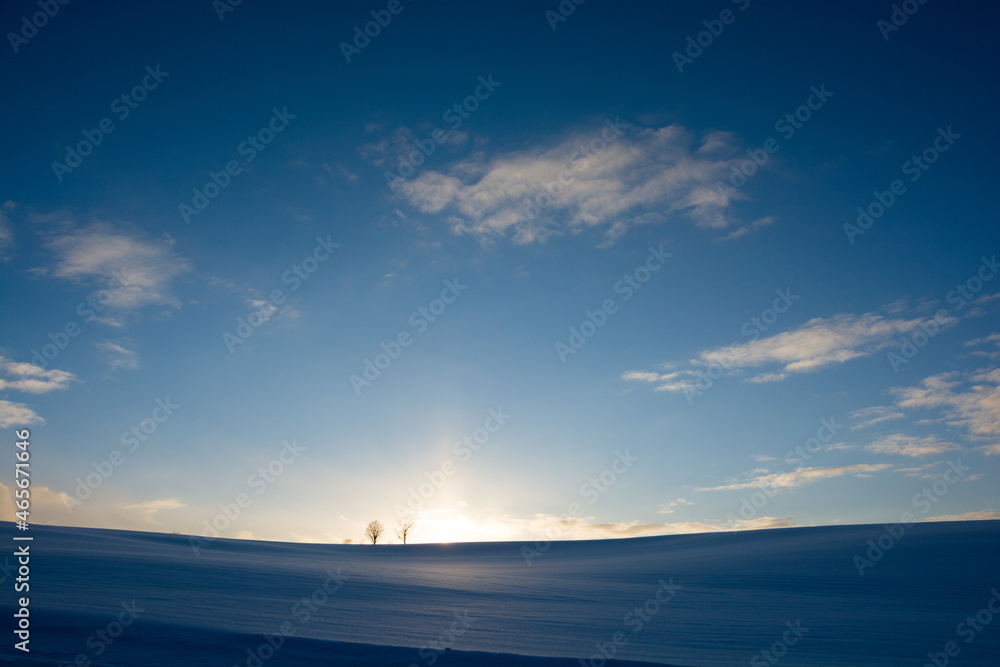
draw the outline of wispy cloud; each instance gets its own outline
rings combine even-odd
[[[46,369],[30,363],[14,361],[4,356],[0,356],[0,391],[16,391],[33,394],[43,394],[52,391],[68,389],[72,382],[77,381],[77,377],[72,373],[55,369]],[[26,404],[8,400],[0,400],[0,428],[25,426],[46,421]]]
[[[923,479],[947,479],[951,473],[948,462],[944,460],[937,461],[918,466],[906,467],[897,467],[893,468],[893,472],[901,474],[907,477],[915,477]],[[980,473],[965,475],[962,481],[967,482],[974,481],[984,476]]]
[[[96,344],[106,359],[112,371],[117,369],[134,370],[139,367],[138,355],[137,352],[129,347],[131,341],[121,341],[117,343],[110,341],[103,341]]]
[[[980,349],[974,350],[971,354],[975,356],[985,357],[991,360],[995,360],[1000,359],[1000,333],[994,333],[987,336],[971,340],[963,344],[967,347],[976,347],[985,346],[989,349]]]
[[[12,427],[29,426],[33,424],[44,422],[44,419],[26,405],[22,403],[13,402],[6,400],[0,400],[0,428],[6,429]]]
[[[386,134],[384,126],[369,122],[364,129],[367,134],[373,135],[372,139],[359,147],[358,152],[361,157],[375,166],[393,170],[398,168],[397,160],[401,159],[408,162],[408,156],[414,152],[422,153],[416,142],[425,140],[434,127],[430,125],[423,125],[417,128],[423,136],[419,136],[414,130],[406,126],[400,126]],[[445,148],[456,149],[464,147],[470,139],[468,132],[451,129],[442,136]]]
[[[133,504],[123,504],[119,506],[123,509],[138,511],[146,515],[150,515],[160,511],[182,508],[188,506],[181,502],[176,498],[166,498],[164,499],[151,500]]]
[[[896,455],[912,457],[921,457],[933,454],[939,454],[962,448],[954,442],[943,441],[934,436],[914,436],[898,434],[886,435],[866,446],[866,450],[875,453]]]
[[[894,337],[916,330],[926,321],[920,318],[910,320],[886,317],[872,312],[861,315],[839,314],[829,318],[815,318],[796,329],[746,343],[709,350],[699,356],[704,364],[721,364],[736,368],[758,367],[773,364],[781,366],[774,379],[780,379],[790,374],[811,372],[861,357],[868,356],[892,344]]]
[[[965,346],[969,347],[981,345],[989,343],[993,343],[1000,347],[1000,333],[992,333],[991,335],[970,340],[964,343]]]
[[[1000,368],[978,370],[964,375],[954,372],[944,373],[928,377],[915,387],[893,388],[890,392],[896,396],[896,404],[903,409],[941,409],[948,424],[965,430],[972,440],[995,440],[1000,438]]]
[[[774,517],[764,516],[751,519],[743,519],[732,521],[729,526],[733,530],[755,530],[772,529],[796,527],[800,525],[794,521],[789,517]]]
[[[0,355],[0,372],[6,377],[0,377],[0,390],[15,390],[35,394],[42,394],[50,391],[67,389],[71,383],[77,379],[75,375],[69,372],[55,369],[47,370],[39,366],[25,362],[17,362]]]
[[[890,464],[854,464],[841,466],[804,468],[791,472],[760,474],[743,481],[712,487],[705,487],[697,488],[698,491],[724,491],[754,488],[766,488],[787,489],[803,486],[820,480],[848,475],[859,477],[865,476],[891,468]]]
[[[885,421],[900,419],[904,417],[904,413],[896,408],[889,406],[872,406],[874,407],[864,408],[850,412],[848,416],[857,423],[851,426],[851,430],[856,430],[866,428]]]
[[[52,266],[35,269],[34,273],[53,277],[86,285],[106,284],[117,275],[124,277],[108,293],[107,307],[123,315],[140,308],[152,306],[167,306],[173,309],[181,308],[181,302],[171,291],[172,279],[191,270],[189,261],[175,254],[173,238],[167,237],[157,240],[150,239],[138,232],[98,221],[81,228],[65,223],[63,229],[49,238],[44,245],[56,255]]]
[[[747,369],[771,366],[770,370],[748,377],[745,382],[764,383],[781,381],[792,375],[813,372],[873,354],[896,343],[896,338],[916,330],[928,321],[923,318],[907,319],[888,317],[874,312],[860,315],[840,314],[827,318],[815,318],[795,329],[755,340],[704,350],[689,362],[689,368],[660,374],[648,371],[631,371],[623,374],[622,379],[655,383],[658,391],[682,392],[696,388],[707,368],[721,368],[731,374],[737,374]],[[958,321],[954,318],[945,321],[947,326]]]
[[[758,219],[749,224],[741,226],[722,238],[723,241],[740,238],[750,233],[767,227],[771,225],[775,222],[776,218],[772,216],[762,218]]]
[[[31,488],[31,507],[33,520],[40,524],[132,530],[156,530],[162,532],[181,529],[198,521],[201,514],[174,498],[168,498],[137,502],[122,498],[119,490],[112,485],[108,485],[84,503],[76,502],[71,513],[68,509],[75,500],[65,491],[55,491],[43,485],[34,483]],[[15,487],[0,483],[0,515],[13,516]],[[162,515],[167,510],[181,510],[180,517],[175,513]],[[162,523],[159,518],[167,518]]]
[[[948,521],[967,521],[990,520],[1000,520],[1000,512],[993,510],[982,510],[959,514],[941,515],[929,517],[919,520],[923,522]]]
[[[716,132],[700,138],[678,124],[660,128],[629,127],[608,121],[547,144],[487,157],[478,152],[472,158],[452,164],[444,171],[428,171],[398,186],[397,193],[411,205],[425,213],[444,216],[454,232],[489,238],[512,237],[516,244],[546,240],[551,235],[593,228],[603,229],[609,241],[619,237],[634,225],[664,221],[680,216],[703,228],[724,229],[736,222],[729,210],[734,195],[719,191],[715,185],[728,176],[730,166],[738,160],[739,140],[730,133]],[[752,223],[759,227],[770,223],[766,219]],[[382,145],[368,150],[374,154]]]
[[[683,498],[678,498],[675,500],[662,504],[658,510],[658,513],[663,514],[674,514],[675,508],[679,506],[692,505],[693,503]]]

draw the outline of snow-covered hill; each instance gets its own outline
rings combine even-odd
[[[15,651],[9,630],[0,657],[39,664],[214,665],[603,665],[603,657],[678,665],[925,665],[933,655],[954,665],[1000,665],[1000,613],[1000,566],[1000,521],[915,524],[895,538],[880,525],[825,527],[554,543],[528,560],[519,542],[438,545],[325,545],[216,540],[195,550],[187,536],[105,530],[32,526],[30,592],[31,654]],[[8,555],[3,614],[10,624],[16,561]],[[9,545],[12,524],[0,524]]]

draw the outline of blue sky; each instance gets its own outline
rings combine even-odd
[[[442,3],[243,3],[225,12],[219,2],[62,6],[48,19],[33,2],[5,2],[1,118],[8,129],[2,168],[0,426],[31,429],[34,522],[213,535],[311,541],[357,540],[372,518],[392,527],[404,511],[417,522],[412,541],[608,537],[821,524],[1000,516],[1000,348],[994,182],[997,129],[989,100],[997,9],[927,3],[894,26],[891,3],[582,3]],[[5,481],[0,506],[12,515],[12,486]]]

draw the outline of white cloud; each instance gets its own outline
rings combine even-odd
[[[138,502],[123,501],[114,486],[103,487],[100,493],[81,502],[65,491],[56,492],[44,485],[33,484],[31,488],[31,517],[33,523],[51,525],[129,530],[152,530],[164,532],[190,526],[200,525],[200,511],[189,511],[186,516],[170,515],[169,523],[160,523],[156,517],[160,511],[173,510],[188,507],[174,498],[170,498]],[[14,489],[0,482],[0,515],[7,517],[14,515]]]
[[[741,226],[726,236],[722,237],[723,241],[736,239],[769,226],[775,222],[776,218],[770,216],[756,220],[749,224]]]
[[[963,377],[955,372],[944,373],[926,378],[917,386],[889,390],[897,397],[896,403],[899,407],[907,409],[943,409],[945,418],[950,425],[965,429],[971,439],[1000,439],[1000,368],[978,370]]]
[[[678,498],[675,500],[662,504],[658,510],[658,513],[663,514],[671,514],[675,512],[674,508],[679,506],[692,505],[693,503],[683,498]]]
[[[923,522],[952,521],[967,521],[990,520],[1000,520],[1000,512],[993,510],[982,510],[959,514],[943,515],[928,517],[920,520]]]
[[[885,436],[866,446],[866,450],[875,453],[917,457],[943,453],[961,448],[958,444],[941,440],[934,436],[927,436],[921,437],[902,434],[892,434]]]
[[[777,364],[783,366],[780,375],[810,372],[871,354],[891,344],[893,338],[917,329],[925,321],[921,319],[908,320],[884,317],[874,313],[859,315],[839,314],[829,318],[815,318],[796,329],[753,341],[706,351],[699,356],[703,364],[717,364],[738,368],[757,367],[769,364]]]
[[[859,446],[855,444],[837,443],[826,445],[822,448],[826,451],[845,451],[855,449]]]
[[[889,390],[897,397],[896,404],[901,407],[909,409],[922,409],[946,406],[954,399],[954,393],[951,389],[961,384],[958,372],[948,372],[925,378],[918,387],[896,388]]]
[[[119,343],[108,341],[103,341],[96,344],[98,348],[105,356],[112,371],[117,369],[132,370],[137,369],[139,365],[137,352],[125,346],[131,344],[127,341],[123,341]]]
[[[653,391],[663,391],[680,392],[697,388],[697,372],[684,370],[660,374],[655,372],[637,371],[626,372],[622,375],[622,379],[627,380],[639,381],[658,384]]]
[[[804,468],[791,472],[775,473],[758,475],[746,481],[738,482],[712,487],[702,487],[695,490],[702,491],[737,490],[752,488],[768,488],[785,489],[799,487],[819,480],[847,475],[860,477],[891,468],[890,464],[854,464],[830,467]]]
[[[764,383],[781,381],[794,374],[813,372],[858,358],[871,355],[896,343],[896,338],[917,329],[928,321],[922,318],[910,319],[893,318],[874,313],[860,315],[840,314],[827,318],[815,318],[795,329],[759,339],[704,350],[689,362],[691,368],[660,374],[644,371],[633,371],[623,374],[622,379],[657,383],[656,391],[683,392],[698,388],[698,382],[706,373],[705,368],[723,369],[733,375],[748,369],[769,366],[778,368],[746,378],[747,382]],[[945,326],[958,322],[954,317],[945,321]]]
[[[44,419],[41,417],[25,404],[13,402],[6,400],[0,400],[0,428],[6,429],[13,427],[21,427],[44,422]]]
[[[609,121],[550,144],[484,158],[481,154],[453,164],[444,171],[429,171],[397,185],[397,194],[423,213],[445,216],[454,231],[488,238],[511,237],[517,243],[540,241],[552,235],[592,228],[602,228],[610,242],[638,223],[661,222],[680,214],[703,228],[725,229],[734,222],[728,210],[733,198],[743,196],[718,192],[717,183],[727,178],[730,166],[738,160],[738,143],[731,133],[713,133],[698,141],[690,131],[677,125],[654,129],[622,126],[618,135]],[[388,152],[388,142],[366,146],[364,153],[381,158]],[[587,146],[592,153],[581,153],[579,146]],[[769,222],[756,221],[758,228]]]
[[[1000,333],[993,333],[987,336],[970,340],[964,343],[965,346],[970,347],[991,343],[994,343],[1000,347]]]
[[[905,414],[899,410],[889,406],[874,406],[853,411],[849,413],[848,417],[858,422],[850,428],[855,430],[869,427],[881,422],[903,418]]]
[[[250,298],[245,300],[248,306],[259,314],[263,321],[267,322],[278,309],[271,301],[263,299]]]
[[[131,504],[123,504],[119,505],[122,509],[138,511],[145,515],[150,515],[160,511],[182,508],[188,506],[175,498],[166,498]]]
[[[0,355],[0,373],[4,374],[7,378],[0,378],[0,390],[14,390],[36,394],[40,394],[55,390],[63,390],[68,388],[70,383],[77,379],[72,373],[55,369],[47,370],[37,365],[25,362],[16,362]]]
[[[622,378],[626,380],[631,380],[649,382],[658,382],[662,376],[658,373],[652,372],[643,372],[633,371],[631,372],[627,372],[623,374]]]
[[[37,365],[25,362],[16,362],[4,356],[0,356],[0,381],[0,390],[10,390],[36,394],[42,394],[51,391],[67,389],[72,382],[77,380],[76,376],[70,372],[53,369],[45,369]],[[44,422],[45,420],[26,404],[7,400],[0,400],[0,428],[23,426]]]
[[[800,525],[795,522],[789,517],[780,518],[763,516],[750,519],[730,521],[730,527],[735,530],[753,530],[772,529],[796,527]]]
[[[61,231],[47,241],[46,246],[57,256],[54,265],[35,272],[87,285],[103,284],[111,288],[98,294],[106,299],[107,308],[119,311],[119,315],[147,306],[167,306],[180,309],[180,300],[171,293],[170,287],[174,278],[191,270],[190,263],[174,253],[173,239],[149,240],[135,232],[115,227],[107,223],[93,223],[85,227]],[[121,280],[115,280],[116,275],[121,276]]]
[[[917,466],[909,467],[896,467],[893,472],[901,473],[908,477],[918,477],[928,479],[934,479],[942,475],[929,472],[935,468],[940,468],[944,463],[940,461]]]
[[[1000,333],[994,333],[985,337],[974,339],[963,344],[967,347],[988,346],[992,343],[992,349],[982,349],[974,350],[971,354],[974,356],[985,357],[991,360],[995,360],[1000,359]]]

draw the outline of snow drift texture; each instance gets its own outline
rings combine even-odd
[[[952,641],[961,653],[947,659],[954,665],[1000,665],[1000,614],[983,613],[1000,583],[1000,521],[915,524],[890,541],[883,526],[843,526],[556,543],[526,563],[520,542],[439,545],[325,545],[213,540],[195,552],[187,536],[104,530],[37,526],[31,528],[31,654],[14,650],[10,630],[0,652],[2,661],[30,664],[157,665],[427,665],[602,665],[602,651],[618,660],[677,665],[925,665]],[[863,557],[880,538],[889,548],[860,575],[855,556]],[[4,583],[3,612],[13,630],[13,572]],[[0,527],[9,546],[13,526],[4,522]],[[962,624],[971,616],[980,630]]]

